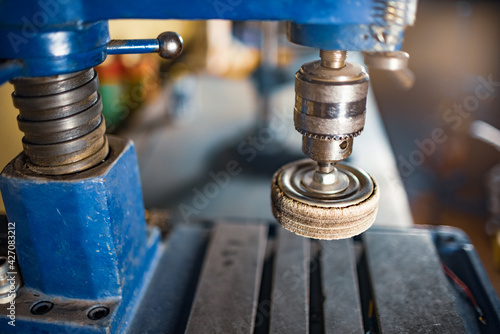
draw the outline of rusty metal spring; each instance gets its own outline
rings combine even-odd
[[[18,124],[20,130],[24,132],[23,145],[24,152],[28,158],[28,168],[37,173],[47,175],[63,175],[82,171],[97,165],[107,156],[109,149],[105,132],[105,122],[102,113],[102,105],[101,98],[97,90],[99,86],[98,76],[95,70],[92,68],[84,71],[49,77],[27,78],[20,78],[12,80],[15,90],[12,96],[15,107],[19,109]]]

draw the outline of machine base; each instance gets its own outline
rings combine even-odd
[[[126,332],[139,308],[139,303],[143,297],[148,285],[162,255],[163,250],[160,239],[160,231],[156,228],[148,229],[147,247],[141,268],[137,273],[143,277],[135,277],[138,285],[124,289],[122,298],[115,297],[97,300],[70,299],[54,295],[46,295],[36,290],[22,287],[18,290],[14,306],[10,304],[0,305],[0,333],[35,333],[46,334],[63,333],[102,334]],[[6,216],[0,216],[0,254],[7,256],[7,220]]]
[[[138,291],[136,311],[122,321],[123,332],[132,333],[330,333],[401,333],[405,332],[460,333],[498,333],[500,329],[500,303],[468,238],[459,230],[447,227],[389,229],[374,228],[353,239],[321,241],[300,237],[283,229],[276,224],[238,223],[208,223],[204,222],[175,228],[161,249],[162,253],[155,270],[148,274],[149,285],[144,292]],[[95,321],[87,319],[88,305],[81,301],[66,301],[61,304],[54,298],[54,308],[42,316],[16,314],[16,327],[9,327],[3,318],[1,333],[30,330],[39,333],[62,333],[77,330],[82,333],[100,333],[109,330],[110,317]],[[443,272],[443,263],[468,286],[484,315],[485,325],[481,322],[470,300]],[[20,312],[24,306],[20,305],[29,292],[21,289],[16,303]],[[108,301],[112,309],[119,301]],[[119,330],[118,321],[111,331]]]

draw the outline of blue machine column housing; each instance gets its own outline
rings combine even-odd
[[[42,176],[31,171],[26,166],[26,156],[22,153],[6,167],[0,177],[0,188],[5,200],[9,221],[16,224],[18,258],[26,287],[51,295],[63,296],[70,298],[98,300],[113,297],[121,297],[124,285],[136,283],[131,281],[142,277],[142,271],[148,269],[151,259],[145,258],[148,245],[140,180],[135,149],[130,141],[109,136],[110,154],[103,164],[81,173],[61,176]]]

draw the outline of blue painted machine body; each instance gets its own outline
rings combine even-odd
[[[94,304],[106,301],[116,301],[111,308],[113,315],[108,322],[123,321],[127,309],[133,309],[133,302],[147,284],[146,276],[154,271],[155,260],[159,254],[160,239],[158,230],[147,232],[138,165],[135,150],[131,141],[109,136],[110,154],[105,162],[89,170],[77,174],[61,176],[40,176],[28,170],[23,152],[5,168],[0,177],[0,185],[9,221],[15,225],[17,255],[24,282],[24,289],[49,300],[60,298],[67,300],[87,300]],[[29,324],[36,327],[44,324],[31,324],[29,309],[24,312],[21,306],[18,313],[19,326],[25,330]],[[5,326],[5,317],[0,322]],[[85,312],[81,315],[86,318]]]
[[[106,50],[110,39],[108,28],[108,19],[172,19],[195,20],[203,19],[250,20],[276,20],[292,22],[297,29],[295,42],[305,46],[318,47],[329,50],[355,50],[392,51],[401,45],[389,45],[378,41],[371,28],[381,24],[376,8],[379,3],[374,0],[313,0],[309,1],[295,0],[281,0],[277,1],[261,0],[209,0],[175,1],[149,0],[142,1],[128,0],[119,1],[115,0],[102,1],[92,0],[28,0],[20,2],[16,0],[1,0],[0,5],[0,84],[16,76],[47,76],[78,71],[98,65],[106,58],[107,54],[117,54],[118,50]],[[137,41],[134,47],[140,51],[142,42]]]
[[[25,286],[49,294],[81,299],[97,299],[118,296],[124,283],[124,274],[132,268],[135,259],[141,259],[146,249],[146,228],[143,202],[138,167],[134,148],[130,141],[112,139],[126,144],[113,144],[112,149],[121,149],[122,151],[110,156],[108,161],[90,170],[78,174],[58,177],[42,176],[30,172],[23,162],[24,153],[14,159],[4,170],[0,176],[0,188],[3,194],[8,194],[4,199],[9,221],[16,223],[17,251],[23,274]]]
[[[15,0],[2,0],[0,4],[0,23],[10,26],[21,24],[25,21],[42,22],[47,21],[46,25],[53,25],[114,19],[165,19],[198,20],[221,19],[241,21],[248,20],[281,20],[313,24],[367,24],[373,22],[373,11],[375,0],[312,0],[308,1],[296,0],[255,0],[251,1],[243,0],[197,0],[185,1],[145,0],[141,1],[131,0],[25,0],[21,3]]]

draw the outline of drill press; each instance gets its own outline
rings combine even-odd
[[[330,51],[320,50],[320,60],[304,64],[296,74],[294,120],[296,129],[302,134],[302,150],[310,159],[291,163],[278,170],[272,180],[271,193],[273,214],[283,227],[300,235],[320,239],[337,239],[348,238],[361,233],[370,227],[376,216],[379,198],[379,190],[376,182],[364,171],[347,164],[337,163],[347,158],[353,151],[353,138],[359,135],[364,127],[369,77],[361,65],[346,62],[346,51]]]
[[[8,0],[0,2],[0,84],[11,80],[15,88],[14,103],[20,110],[18,126],[25,134],[22,153],[7,166],[0,176],[0,185],[9,222],[16,225],[16,261],[19,265],[19,281],[23,282],[15,296],[17,327],[27,332],[68,332],[77,329],[84,333],[128,332],[132,323],[144,325],[136,311],[153,309],[144,296],[150,290],[154,295],[172,290],[177,298],[178,287],[187,279],[152,280],[154,276],[194,260],[171,266],[159,266],[160,261],[179,257],[160,237],[158,229],[146,226],[136,154],[132,142],[104,134],[97,77],[93,69],[110,54],[157,52],[171,59],[182,51],[182,41],[175,33],[163,34],[154,39],[125,41],[110,39],[107,19],[173,19],[279,20],[288,22],[287,33],[290,42],[322,50],[321,61],[305,64],[297,75],[295,124],[304,137],[303,150],[312,159],[285,166],[273,177],[274,214],[285,227],[303,235],[316,238],[343,238],[360,233],[371,224],[376,213],[378,190],[376,183],[363,171],[339,162],[350,154],[354,138],[363,128],[368,77],[361,66],[345,62],[345,52],[327,50],[354,50],[388,52],[400,49],[405,26],[413,24],[416,0],[377,1],[365,0],[266,1],[164,1],[28,0],[23,2]],[[6,333],[16,331],[9,323],[6,309],[1,310],[0,331]],[[176,314],[184,307],[175,307],[161,315],[177,320]]]

